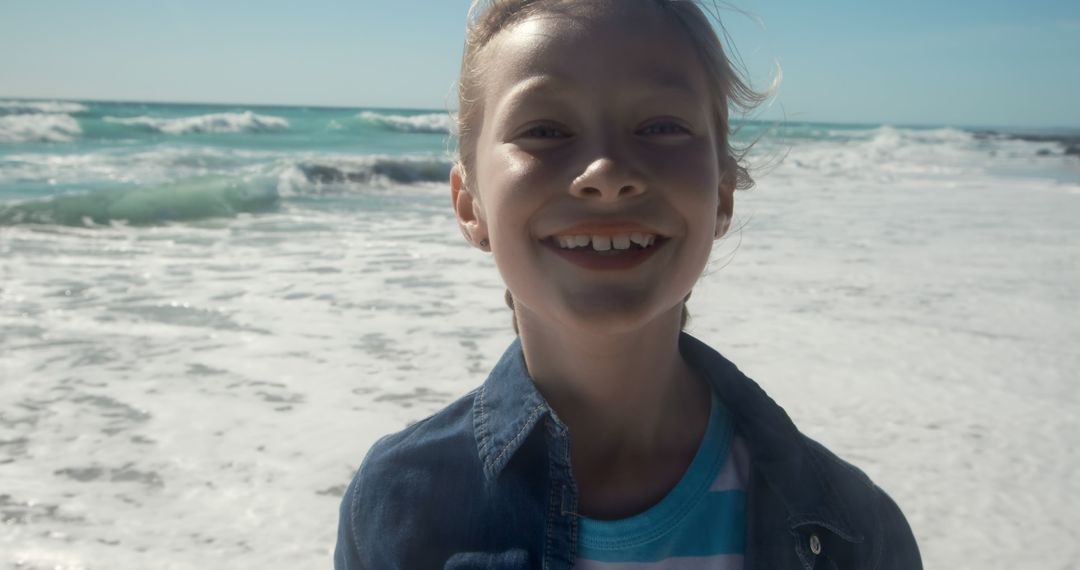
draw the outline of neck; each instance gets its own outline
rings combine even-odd
[[[709,407],[708,388],[687,365],[678,350],[681,310],[680,306],[639,329],[624,333],[610,334],[562,328],[546,323],[526,310],[518,310],[521,342],[526,364],[537,387],[570,430],[573,458],[590,458],[628,462],[652,459],[675,449],[695,447],[707,422]]]

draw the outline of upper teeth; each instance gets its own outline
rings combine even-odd
[[[600,235],[561,235],[555,237],[561,247],[568,249],[578,247],[585,247],[591,244],[594,251],[606,251],[612,249],[625,250],[630,248],[631,243],[644,247],[648,247],[654,244],[656,240],[656,235],[635,232],[628,234]]]

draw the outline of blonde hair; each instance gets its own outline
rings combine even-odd
[[[704,10],[696,0],[638,0],[652,3],[661,8],[687,35],[701,59],[713,97],[713,108],[718,141],[718,159],[724,183],[739,189],[748,189],[754,184],[744,161],[745,150],[735,151],[730,142],[730,136],[734,133],[729,120],[729,108],[733,107],[746,114],[767,98],[768,93],[755,92],[726,54],[721,41]],[[469,11],[465,44],[458,87],[459,107],[457,118],[458,146],[456,165],[466,190],[474,194],[474,199],[481,200],[470,180],[471,168],[475,154],[476,142],[483,110],[479,87],[481,83],[481,59],[484,49],[498,33],[532,16],[575,2],[585,2],[590,0],[474,0]],[[689,316],[684,301],[680,327],[685,327]],[[505,302],[513,310],[513,298],[507,289]],[[714,6],[712,12],[719,28],[723,30]],[[514,331],[519,332],[515,316]]]

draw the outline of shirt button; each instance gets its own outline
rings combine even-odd
[[[821,552],[821,545],[819,537],[816,533],[812,533],[809,540],[809,543],[811,551],[814,555],[819,555]]]

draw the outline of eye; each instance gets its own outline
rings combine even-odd
[[[560,138],[564,138],[568,136],[568,133],[564,130],[558,127],[551,125],[538,125],[530,128],[522,133],[521,137],[528,138],[539,138],[543,139]]]
[[[650,124],[639,131],[640,134],[651,135],[666,135],[689,134],[690,132],[688,129],[674,122],[666,121]]]

